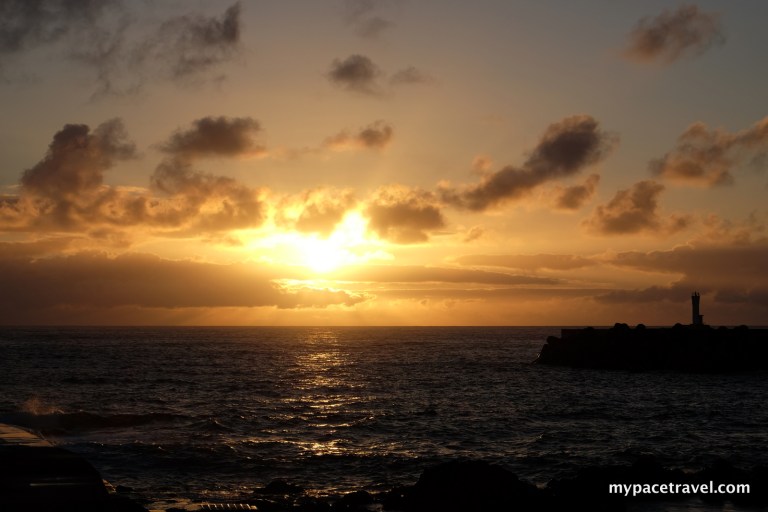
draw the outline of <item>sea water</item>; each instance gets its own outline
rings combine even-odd
[[[768,376],[761,373],[710,375],[608,371],[540,366],[532,364],[547,336],[560,333],[558,327],[456,327],[136,328],[0,328],[0,421],[32,428],[58,444],[84,456],[113,484],[127,486],[154,503],[179,503],[203,499],[245,500],[256,488],[280,477],[320,495],[362,490],[377,491],[415,482],[422,469],[452,459],[475,459],[501,464],[539,486],[553,478],[571,476],[582,467],[629,463],[641,454],[652,454],[669,467],[696,470],[720,457],[742,467],[768,463]]]

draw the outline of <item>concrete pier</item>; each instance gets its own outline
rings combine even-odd
[[[30,511],[85,512],[126,510],[143,511],[143,507],[110,496],[98,471],[80,456],[58,447],[28,431],[8,424],[0,424],[0,508],[3,512]]]

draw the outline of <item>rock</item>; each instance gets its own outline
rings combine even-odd
[[[540,498],[537,488],[531,484],[520,481],[515,474],[499,466],[479,461],[452,461],[425,470],[410,492],[405,497],[405,510],[409,512],[450,511],[470,511],[498,512],[536,510]]]

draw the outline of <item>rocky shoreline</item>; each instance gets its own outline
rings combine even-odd
[[[633,464],[584,468],[571,477],[552,479],[542,487],[523,480],[503,466],[476,460],[455,460],[426,468],[415,483],[376,493],[361,490],[337,496],[319,496],[312,490],[284,480],[275,480],[252,491],[251,495],[239,504],[222,502],[187,503],[164,506],[164,512],[190,512],[198,510],[258,510],[264,512],[360,512],[369,511],[415,512],[476,511],[489,512],[570,510],[579,509],[610,512],[627,510],[636,504],[674,501],[728,504],[744,509],[768,506],[768,466],[757,466],[747,470],[735,467],[723,458],[695,471],[664,467],[654,456],[643,455],[636,457]],[[34,434],[9,425],[2,425],[0,442],[0,510],[6,512],[33,510],[92,512],[147,512],[150,500],[125,487],[104,485],[98,472],[81,457],[51,444]],[[700,489],[713,484],[749,485],[747,494],[733,490],[718,494]],[[671,494],[648,494],[653,485],[677,486],[678,492]],[[610,493],[610,484],[623,486]],[[680,487],[688,487],[689,491],[679,491]]]
[[[653,456],[642,456],[631,465],[584,468],[571,478],[555,479],[540,487],[520,479],[502,466],[474,460],[456,460],[425,469],[415,484],[399,487],[380,493],[370,493],[363,490],[337,496],[315,497],[310,490],[284,480],[274,480],[267,485],[254,490],[252,496],[237,507],[233,505],[208,503],[204,509],[202,504],[178,508],[168,508],[165,512],[187,512],[194,510],[228,510],[247,510],[246,505],[263,512],[364,512],[377,511],[410,512],[481,511],[485,512],[586,510],[602,512],[617,512],[630,510],[637,505],[674,502],[680,504],[699,502],[709,505],[729,505],[729,510],[755,510],[768,506],[768,466],[758,466],[747,470],[735,467],[723,459],[696,471],[666,468]],[[609,484],[652,486],[656,484],[675,484],[693,486],[712,484],[749,484],[750,493],[713,494],[709,493],[648,494],[629,496],[609,492]]]

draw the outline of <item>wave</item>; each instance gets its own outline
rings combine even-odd
[[[99,430],[133,427],[153,423],[171,423],[186,419],[182,416],[166,413],[124,414],[99,414],[83,411],[71,412],[56,411],[39,413],[22,411],[0,414],[0,422],[14,424],[46,434],[70,434],[82,431]]]

